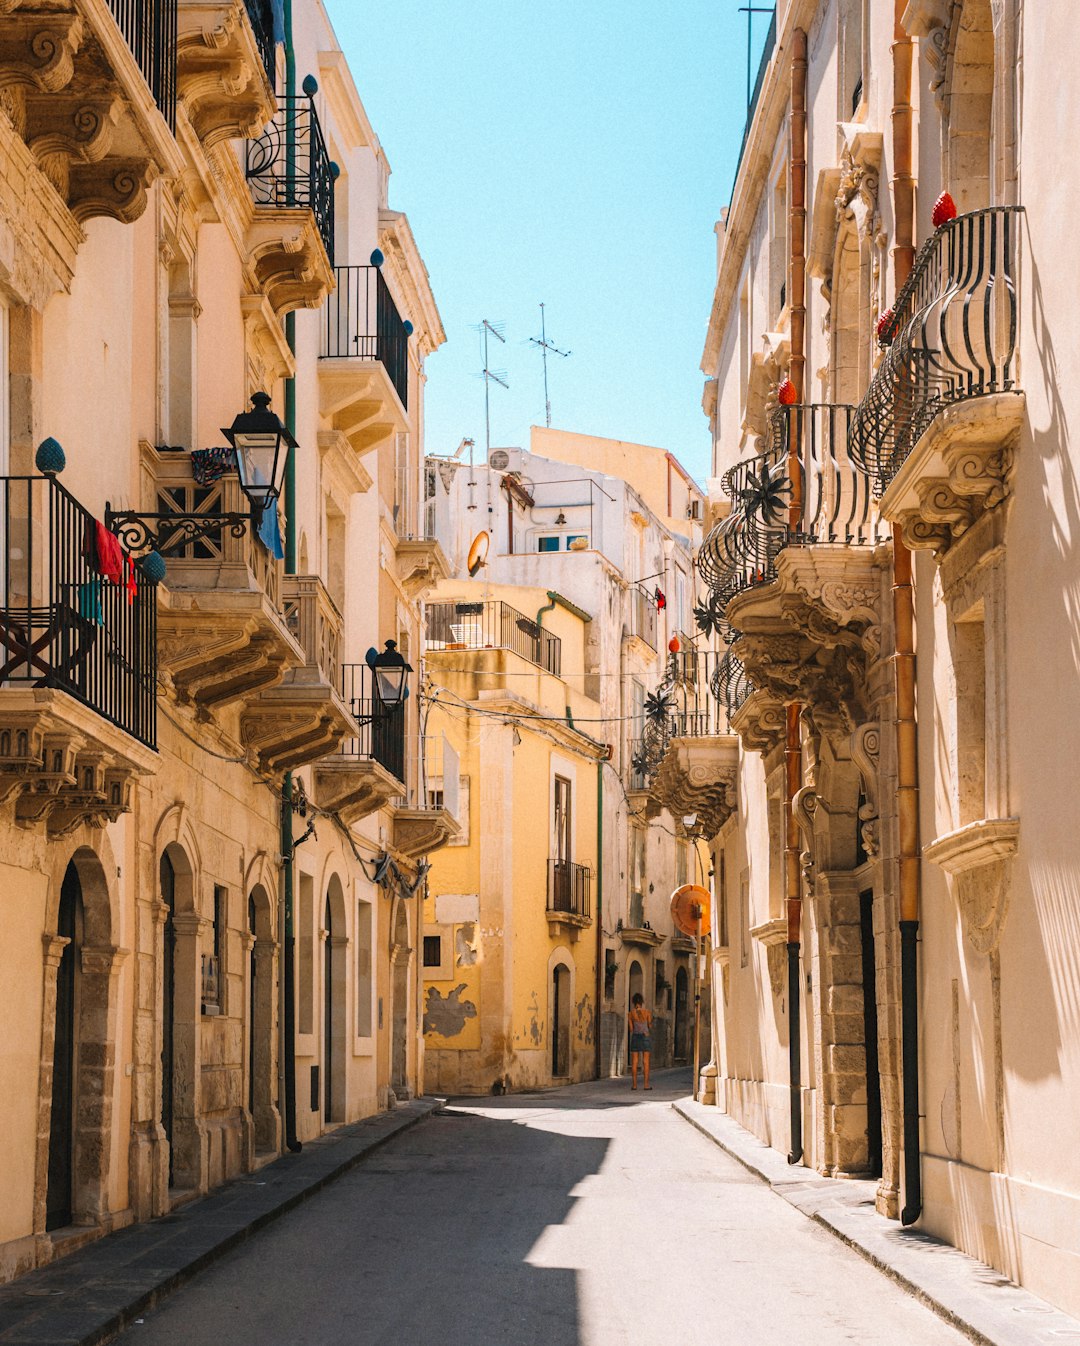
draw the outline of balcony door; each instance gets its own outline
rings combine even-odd
[[[554,905],[557,910],[569,910],[571,903],[572,812],[571,780],[557,775],[554,779],[553,823],[553,852]]]

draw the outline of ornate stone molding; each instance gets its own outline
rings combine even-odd
[[[715,836],[737,808],[738,738],[734,734],[704,738],[673,738],[651,784],[651,796],[660,806],[665,807],[678,819],[690,814],[697,814],[697,827],[708,841]]]
[[[948,872],[968,940],[978,952],[989,954],[996,950],[1006,920],[1011,882],[1012,861],[1018,847],[1019,817],[976,821],[941,837],[923,849],[924,857]]]
[[[399,582],[409,599],[416,599],[442,581],[450,577],[451,567],[438,541],[432,538],[398,540],[395,549]]]
[[[780,997],[784,992],[787,961],[787,938],[788,928],[786,918],[780,917],[750,928],[750,935],[765,947],[771,989],[774,997]]]
[[[255,137],[276,111],[275,99],[245,11],[243,0],[185,0],[179,7],[177,54],[177,87],[193,130],[206,148],[226,140]]]
[[[389,805],[391,801],[404,793],[404,785],[385,768],[371,758],[338,756],[324,759],[317,764],[314,774],[314,799],[318,808],[337,814],[346,825],[350,825]]]
[[[277,319],[294,309],[320,307],[334,288],[335,276],[311,209],[256,205],[246,239],[247,255],[245,270],[248,275],[251,290],[265,294]]]
[[[441,848],[460,834],[460,825],[447,810],[441,809],[399,809],[395,811],[393,826],[393,847],[411,860],[417,860]]]
[[[859,823],[863,848],[870,859],[876,858],[879,850],[878,818],[879,814],[878,799],[879,761],[881,734],[879,723],[872,721],[859,725],[851,736],[851,757],[860,774],[863,789],[864,801],[859,809]]]
[[[758,751],[768,756],[784,738],[785,729],[784,704],[763,688],[756,688],[732,715],[730,720],[731,726],[747,751]]]
[[[14,821],[22,828],[45,827],[50,840],[66,836],[84,824],[99,829],[132,809],[135,777],[155,769],[156,755],[63,692],[46,689],[4,689],[0,701],[0,802],[14,799]]]
[[[804,892],[808,895],[812,894],[814,887],[814,836],[815,818],[819,801],[813,785],[806,785],[796,792],[792,800],[792,812],[798,827],[803,846],[800,856],[800,862],[803,880]]]
[[[919,440],[880,500],[881,515],[900,524],[905,543],[912,549],[931,549],[940,557],[987,513],[1000,505],[1011,488],[1014,453],[1025,411],[1025,395],[1012,391],[958,403],[941,411]]]

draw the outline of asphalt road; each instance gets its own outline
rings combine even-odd
[[[534,1095],[462,1102],[422,1123],[201,1275],[119,1339],[128,1346],[400,1346],[431,1342],[443,1346],[768,1346],[953,1346],[966,1340],[856,1255],[780,1199],[672,1112],[669,1101],[689,1092],[688,1072],[660,1072],[648,1096],[617,1080]]]

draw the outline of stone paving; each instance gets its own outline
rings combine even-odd
[[[286,1156],[190,1205],[153,1221],[133,1225],[0,1288],[0,1343],[4,1346],[94,1346],[109,1341],[153,1305],[237,1245],[324,1188],[386,1142],[429,1115],[442,1100],[420,1100],[344,1128],[305,1146],[300,1154]]]

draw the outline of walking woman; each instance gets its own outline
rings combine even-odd
[[[650,1091],[650,1064],[652,1013],[644,1007],[643,995],[636,992],[632,998],[632,1006],[628,1014],[630,1041],[629,1048],[631,1060],[632,1088],[636,1090],[639,1059],[643,1068],[643,1088]]]

